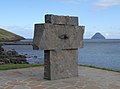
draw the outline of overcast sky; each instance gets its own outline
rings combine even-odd
[[[0,27],[12,32],[16,33],[27,38],[32,38],[34,33],[34,24],[37,23],[44,23],[44,15],[47,14],[66,15],[74,16],[78,16],[79,18],[79,25],[83,25],[86,26],[84,38],[91,38],[91,36],[97,32],[98,32],[102,33],[105,37],[110,39],[112,38],[116,39],[120,39],[120,0],[0,0]]]

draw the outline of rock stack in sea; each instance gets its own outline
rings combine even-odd
[[[98,33],[94,33],[96,34],[92,36],[91,39],[105,39],[105,38],[101,33],[97,32]]]
[[[24,55],[19,55],[14,49],[8,50],[10,51],[5,51],[2,47],[1,43],[0,45],[0,64],[28,64],[27,59],[26,61],[26,56]]]

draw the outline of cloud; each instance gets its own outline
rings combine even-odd
[[[113,6],[120,5],[120,0],[96,0],[98,1],[94,4],[98,7],[103,8],[107,8]]]
[[[96,6],[100,8],[106,8],[118,5],[120,5],[120,0],[91,0],[91,4],[92,3]],[[81,2],[81,3],[86,2],[86,3],[90,3],[90,1],[88,0],[56,0],[58,1],[66,3],[77,4]]]

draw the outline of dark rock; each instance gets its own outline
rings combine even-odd
[[[7,51],[7,55],[18,55],[18,53],[14,50],[16,49],[11,49],[13,50]]]
[[[2,44],[0,47],[0,64],[12,64],[10,63],[15,64],[28,64],[27,59],[26,61],[26,56],[24,55],[20,55],[14,50],[16,49],[12,49],[8,51],[6,51],[2,48]]]

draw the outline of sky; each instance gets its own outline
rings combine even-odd
[[[79,18],[79,25],[81,26],[85,26],[85,29],[84,38],[87,39],[91,38],[96,32],[100,32],[103,35],[108,39],[120,39],[120,0],[0,0],[0,28],[3,28],[9,31],[13,32],[26,38],[33,38],[34,32],[34,24],[39,23],[44,23],[44,15],[47,14],[63,15],[76,16]]]

